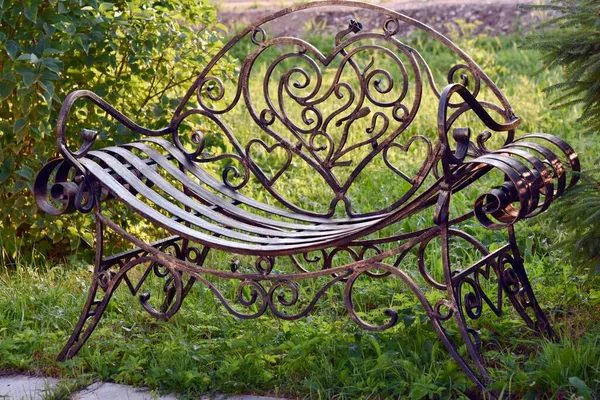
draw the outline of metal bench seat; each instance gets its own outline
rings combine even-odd
[[[114,196],[130,206],[140,214],[172,233],[193,241],[236,253],[253,254],[290,254],[327,247],[346,238],[358,236],[384,219],[385,215],[350,219],[326,219],[302,215],[256,201],[230,189],[196,164],[188,160],[184,153],[165,139],[149,139],[144,141],[92,151],[78,161]],[[287,220],[279,220],[259,215],[238,207],[242,204]],[[166,151],[165,155],[147,143],[157,144]],[[133,153],[133,148],[147,155],[147,160]],[[158,167],[173,179],[168,180],[158,172]],[[176,187],[172,181],[180,182],[182,187]],[[215,191],[229,197],[228,199],[218,195]],[[171,161],[176,159],[180,167]]]

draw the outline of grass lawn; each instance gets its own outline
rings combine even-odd
[[[100,379],[148,387],[159,392],[175,392],[186,398],[214,392],[263,394],[317,398],[420,398],[477,396],[473,387],[446,351],[415,299],[394,279],[367,281],[357,287],[357,308],[373,315],[389,305],[400,311],[400,324],[382,333],[360,330],[346,314],[341,300],[343,285],[334,286],[323,296],[312,315],[297,321],[281,321],[268,314],[255,320],[241,320],[229,315],[204,286],[197,285],[186,299],[181,311],[168,322],[153,320],[124,288],[120,288],[97,329],[76,358],[60,364],[54,360],[70,333],[84,303],[92,269],[84,262],[33,264],[21,262],[0,268],[0,371],[21,371],[83,381]],[[477,321],[494,381],[493,387],[515,398],[567,398],[576,393],[587,399],[600,392],[600,291],[584,283],[585,277],[577,273],[556,244],[565,233],[545,215],[516,225],[531,281],[541,304],[545,307],[561,339],[557,344],[534,336],[508,306],[502,319],[487,314]],[[458,39],[459,45],[477,61],[505,93],[523,123],[518,132],[547,132],[561,136],[579,152],[584,168],[592,168],[600,163],[600,143],[576,122],[578,110],[552,110],[541,89],[560,80],[559,72],[539,72],[540,61],[538,53],[520,49],[525,40],[516,36],[497,38]],[[398,188],[394,182],[376,173],[360,181],[354,205],[362,210],[393,195]],[[441,77],[456,61],[439,45],[415,36],[409,41],[427,60],[436,77]],[[437,101],[425,84],[423,103],[410,131],[435,138]],[[277,182],[283,192],[317,208],[325,204],[317,186],[301,184],[302,173],[292,183],[284,177]],[[502,233],[487,231],[472,220],[462,227],[491,247],[504,237]],[[453,211],[457,213],[471,207],[479,189],[490,188],[484,185],[454,196]],[[215,252],[209,256],[208,264],[228,269],[233,259],[246,266],[250,259]],[[245,140],[263,135],[257,127],[240,123],[234,133]],[[414,229],[424,222],[417,218],[390,229]],[[235,298],[235,282],[223,282],[224,294]],[[228,117],[233,127],[244,111],[239,109]],[[479,126],[471,116],[465,120],[478,133]],[[252,92],[262,89],[260,81],[252,81]],[[309,293],[318,287],[308,282],[303,290]],[[430,209],[421,218],[430,223]],[[396,162],[410,161],[397,154]],[[324,47],[332,38],[319,39]],[[459,335],[449,324],[451,337]],[[67,396],[65,388],[56,397]],[[260,190],[250,183],[248,190]]]

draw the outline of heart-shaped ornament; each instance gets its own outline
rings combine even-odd
[[[411,184],[415,184],[422,178],[425,171],[429,164],[429,159],[432,153],[432,146],[430,141],[426,137],[419,135],[414,135],[404,144],[402,144],[395,142],[390,143],[383,151],[383,159],[386,165],[395,173]],[[409,176],[390,161],[390,151],[397,149],[405,153],[408,153],[412,145],[415,141],[419,141],[423,142],[422,148],[424,148],[425,152],[424,156],[417,157],[423,160],[419,170],[417,172],[413,177]],[[414,161],[409,164],[414,165]]]
[[[281,143],[277,143],[270,146],[260,139],[251,139],[246,146],[246,155],[254,172],[261,182],[272,187],[277,180],[288,168],[292,160],[292,151]],[[265,161],[261,162],[262,166],[257,163],[255,155],[260,155]],[[269,177],[265,172],[267,168],[276,172]],[[283,164],[277,161],[283,158],[284,160]]]

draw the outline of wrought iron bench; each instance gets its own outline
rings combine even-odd
[[[97,230],[95,267],[85,308],[58,360],[74,357],[96,327],[114,291],[124,282],[135,296],[150,273],[165,278],[163,307],[152,307],[149,294],[140,294],[141,305],[155,318],[167,319],[176,314],[195,281],[202,283],[238,318],[257,318],[268,309],[279,318],[294,319],[308,315],[322,295],[341,283],[346,311],[357,324],[369,330],[384,330],[398,323],[399,312],[385,308],[385,322],[367,323],[352,297],[358,277],[375,280],[393,277],[418,300],[444,345],[469,378],[484,390],[489,380],[481,350],[480,336],[472,325],[486,307],[499,316],[506,298],[531,329],[552,336],[553,332],[531,289],[515,237],[514,223],[545,211],[551,202],[576,183],[579,160],[570,146],[555,136],[540,133],[514,137],[519,121],[506,98],[476,63],[446,37],[418,21],[379,6],[348,1],[334,0],[302,4],[266,17],[237,34],[201,72],[174,113],[169,125],[160,131],[142,128],[90,91],[78,90],[66,96],[57,124],[60,158],[47,162],[35,180],[35,198],[42,211],[54,215],[76,212],[94,212]],[[300,10],[324,6],[345,6],[380,14],[382,24],[365,29],[354,19],[337,33],[332,51],[325,55],[305,39],[268,36],[268,22],[281,23]],[[96,131],[83,129],[80,149],[73,151],[65,139],[67,117],[77,99],[88,99],[141,138],[128,144],[98,147]],[[439,91],[434,74],[419,51],[402,41],[400,26],[409,26],[442,43],[460,62],[448,68],[447,85]],[[105,204],[122,203],[170,236],[149,244],[107,216]],[[436,120],[429,129],[412,126],[426,92],[438,103]],[[243,272],[235,261],[229,269],[210,264],[210,253],[225,252],[253,259],[253,271]],[[235,76],[222,77],[218,64],[237,45],[248,51]],[[506,238],[492,250],[465,231],[478,222]],[[132,243],[136,249],[108,256],[102,242],[108,229]],[[458,265],[450,259],[456,242],[479,256],[468,265]],[[238,282],[234,305],[219,288],[215,278]],[[475,137],[469,128],[453,126],[466,115],[488,128]],[[461,212],[450,207],[452,197],[474,195],[472,209]],[[470,359],[463,359],[445,324],[456,326]],[[323,282],[307,301],[299,283],[305,280]],[[359,189],[368,178],[387,186],[385,194]],[[438,273],[427,249],[434,240],[441,244]],[[220,154],[206,144],[213,137],[224,138]],[[249,138],[236,134],[236,124],[255,133]],[[483,177],[501,176],[491,187]],[[297,269],[293,272],[277,267],[286,263]],[[404,224],[420,214],[419,224]],[[241,121],[247,115],[253,123]]]

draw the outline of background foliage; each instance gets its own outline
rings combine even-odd
[[[0,0],[0,205],[0,248],[4,249],[2,256],[11,260],[18,254],[28,256],[33,248],[41,254],[55,257],[70,254],[82,243],[92,241],[91,218],[74,215],[67,219],[52,218],[39,212],[31,194],[34,175],[56,150],[54,127],[62,99],[70,90],[91,89],[137,122],[150,127],[165,126],[169,113],[201,66],[205,65],[214,49],[221,47],[220,38],[210,28],[215,27],[216,11],[206,0],[174,0],[150,2],[143,0],[118,0],[111,3],[94,0]],[[101,132],[101,139],[119,142],[130,133],[109,120],[91,106],[79,108],[72,118],[70,131],[75,141],[82,121]]]
[[[548,87],[547,91],[558,92],[558,96],[554,101],[555,106],[564,107],[579,104],[583,105],[580,121],[594,131],[600,131],[600,63],[600,0],[553,0],[551,4],[526,6],[527,8],[557,12],[556,16],[541,24],[538,28],[540,32],[532,37],[533,41],[532,47],[541,51],[543,55],[543,60],[546,67],[564,67],[564,81]],[[543,28],[554,28],[548,31]]]
[[[537,34],[532,35],[529,47],[540,50],[545,68],[562,67],[565,79],[544,89],[554,95],[554,107],[570,109],[575,105],[582,105],[580,120],[591,135],[600,133],[600,0],[553,0],[551,4],[527,6],[527,8],[556,12],[555,16],[539,26]],[[598,170],[586,170],[587,174],[577,188],[566,195],[556,213],[557,220],[563,224],[561,245],[567,250],[574,265],[589,272],[589,277],[597,277],[600,273],[600,184]]]

